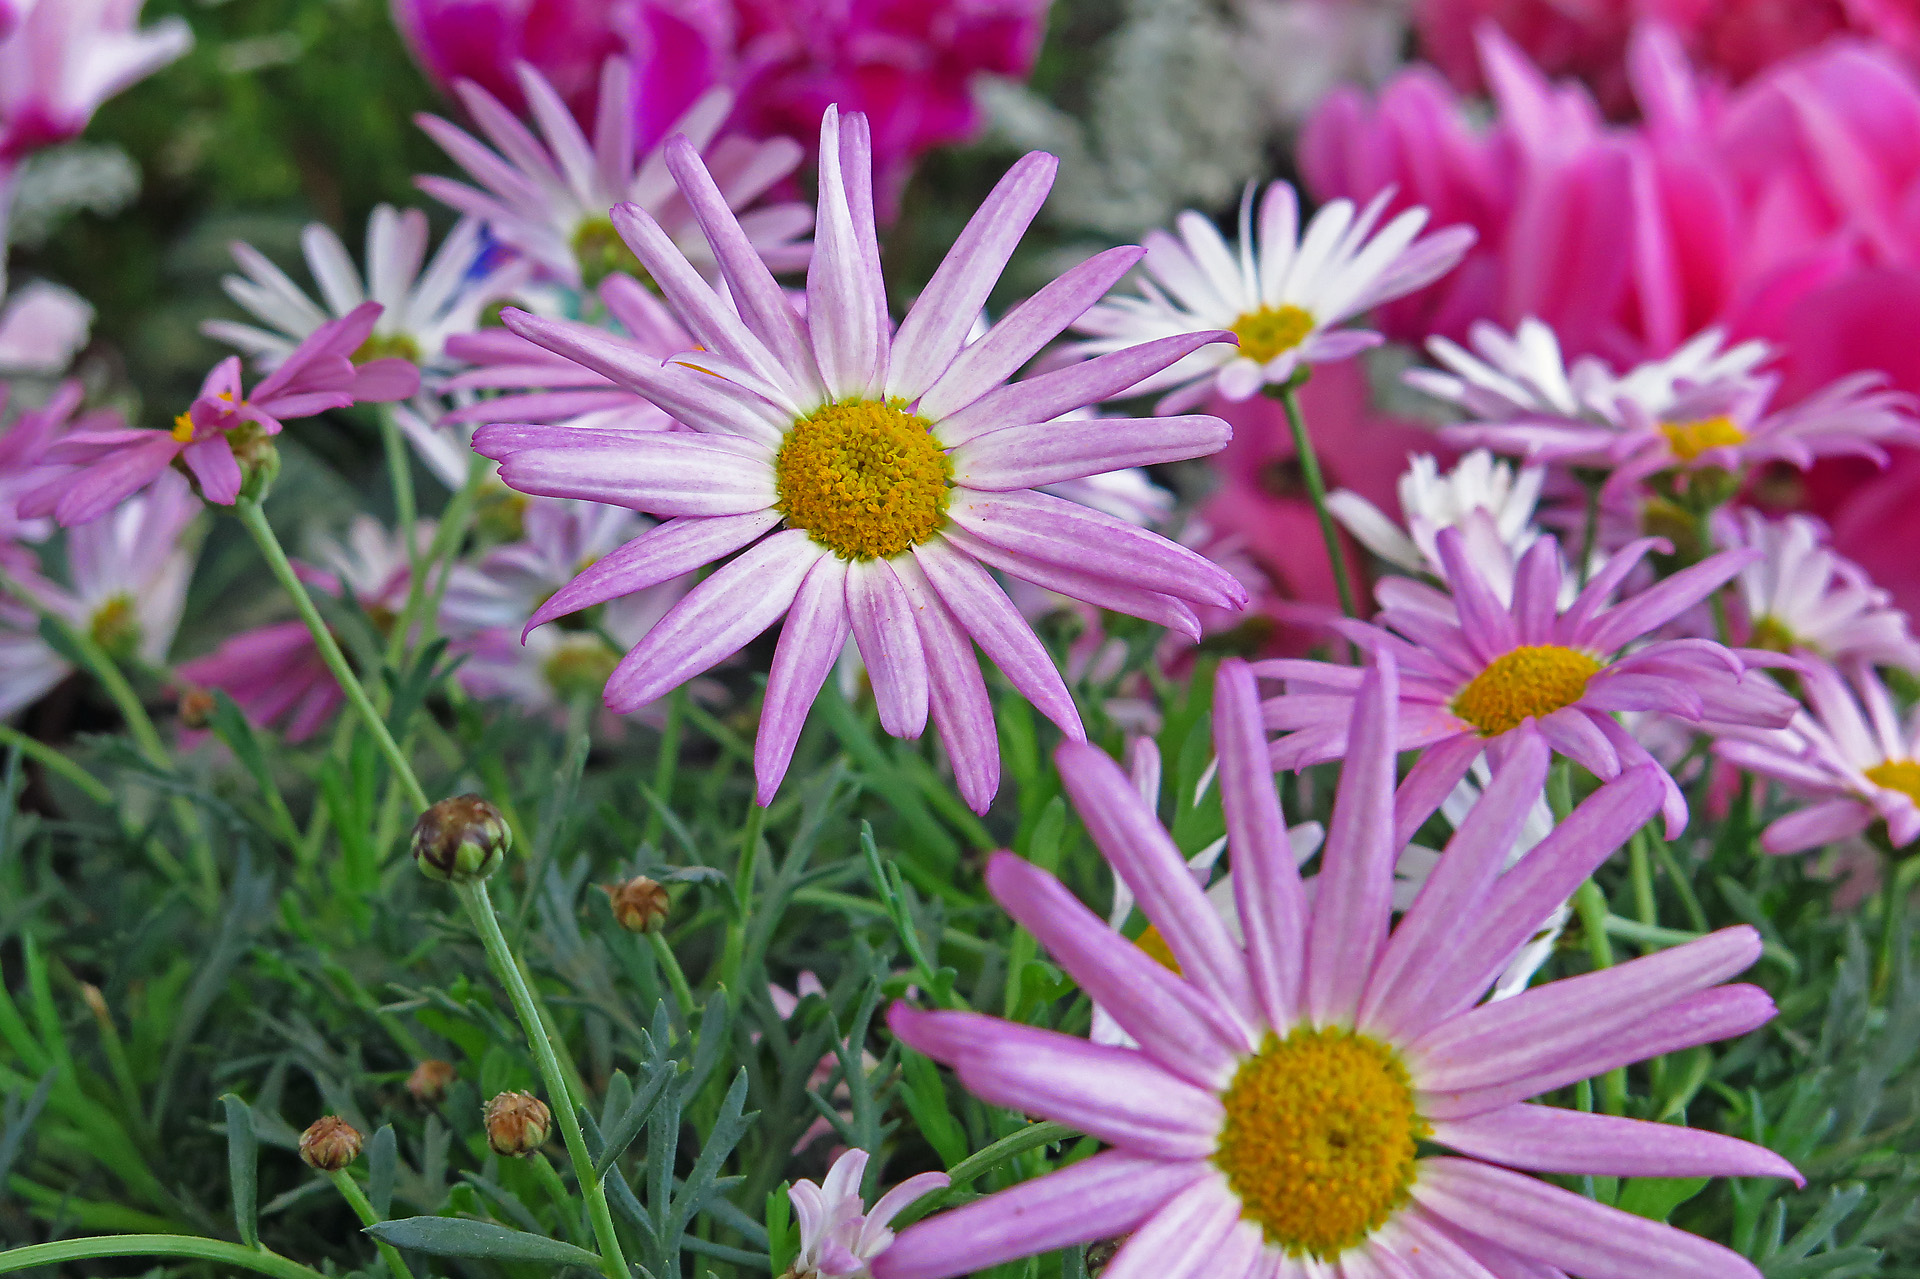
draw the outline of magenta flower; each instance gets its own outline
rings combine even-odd
[[[1799,1175],[1773,1152],[1719,1134],[1526,1103],[1529,1098],[1638,1060],[1752,1031],[1773,1016],[1773,1002],[1758,987],[1720,984],[1759,957],[1759,935],[1737,926],[1657,954],[1476,1007],[1509,958],[1553,911],[1656,808],[1662,785],[1651,766],[1631,767],[1589,799],[1508,871],[1501,866],[1547,773],[1548,751],[1534,738],[1511,753],[1397,926],[1391,928],[1398,692],[1394,658],[1384,654],[1353,697],[1350,739],[1316,892],[1307,897],[1287,843],[1250,669],[1229,661],[1217,679],[1214,726],[1243,943],[1235,942],[1190,875],[1175,845],[1118,767],[1090,745],[1069,741],[1056,754],[1064,785],[1095,841],[1132,889],[1178,968],[1174,972],[1113,932],[1050,874],[1004,851],[987,869],[994,896],[1140,1045],[1110,1047],[978,1014],[892,1008],[889,1022],[905,1044],[950,1065],[981,1100],[1068,1124],[1114,1149],[909,1227],[873,1265],[875,1279],[943,1279],[1090,1239],[1129,1236],[1107,1273],[1161,1279],[1310,1279],[1325,1275],[1658,1275],[1665,1279],[1757,1279],[1758,1269],[1723,1247],[1545,1183],[1527,1172],[1634,1176]]]
[[[1643,640],[1705,599],[1758,556],[1750,550],[1718,554],[1616,604],[1608,600],[1649,551],[1665,545],[1655,538],[1636,541],[1609,559],[1569,604],[1561,605],[1563,565],[1557,540],[1542,535],[1514,567],[1512,601],[1506,604],[1469,557],[1461,531],[1448,527],[1435,536],[1446,592],[1403,578],[1381,583],[1379,624],[1343,623],[1340,629],[1368,651],[1393,653],[1401,670],[1397,749],[1423,749],[1406,786],[1431,812],[1485,750],[1496,766],[1536,729],[1551,747],[1605,780],[1654,758],[1614,717],[1618,711],[1658,711],[1694,721],[1782,726],[1793,714],[1793,702],[1767,681],[1746,675],[1742,658],[1718,643],[1698,638]],[[1276,768],[1298,768],[1346,756],[1352,704],[1367,675],[1361,669],[1285,658],[1257,664],[1257,672],[1285,680],[1286,692],[1266,703],[1267,726],[1290,731],[1271,748]],[[1670,775],[1659,769],[1669,838],[1685,827],[1688,806]]]
[[[661,149],[638,153],[628,104],[632,71],[628,60],[612,57],[605,64],[591,145],[550,84],[529,65],[517,71],[541,136],[537,138],[485,89],[465,80],[456,86],[462,102],[492,145],[492,149],[443,119],[422,115],[417,123],[479,184],[479,188],[434,175],[419,177],[420,188],[451,207],[485,223],[498,239],[571,287],[592,287],[614,271],[637,272],[638,265],[622,244],[607,211],[616,204],[634,203],[662,225],[682,253],[710,269],[712,257],[686,202],[677,195]],[[721,130],[734,104],[730,94],[717,89],[701,97],[675,123],[673,132],[689,138],[712,172],[729,210],[740,211],[757,202],[799,164],[803,150],[788,138],[759,142]],[[804,267],[812,250],[803,238],[811,222],[804,205],[780,202],[746,213],[741,221],[757,250],[780,272]]]
[[[79,136],[100,104],[186,53],[193,40],[185,20],[172,16],[143,29],[137,26],[143,0],[44,0],[26,7],[11,35],[0,29],[0,168],[32,151]]]
[[[63,469],[46,463],[45,454],[52,443],[67,431],[84,395],[78,380],[62,383],[43,407],[23,411],[0,437],[0,565],[11,571],[30,571],[36,567],[35,558],[22,543],[38,543],[51,533],[51,524],[42,516],[27,516],[20,511],[20,500]],[[82,430],[116,427],[123,423],[118,414],[110,410],[97,410],[82,417],[76,425]],[[5,412],[13,388],[0,382],[0,414]]]
[[[45,460],[74,468],[22,497],[19,509],[28,516],[52,515],[63,527],[95,520],[178,462],[192,475],[204,500],[230,506],[239,495],[244,478],[242,464],[282,429],[282,421],[357,403],[402,400],[419,390],[419,371],[405,359],[384,358],[356,367],[349,358],[368,339],[382,308],[371,301],[313,331],[249,395],[242,386],[240,358],[230,356],[210,371],[188,411],[178,416],[172,431],[124,428],[74,430],[48,448]]]
[[[1809,657],[1796,664],[1809,708],[1798,713],[1787,727],[1771,731],[1735,730],[1715,741],[1714,752],[1738,767],[1781,783],[1789,792],[1817,801],[1771,823],[1762,834],[1762,848],[1771,853],[1786,854],[1806,851],[1865,832],[1876,823],[1884,823],[1891,845],[1901,849],[1920,838],[1920,710],[1903,720],[1881,679],[1864,662],[1847,665],[1853,689],[1834,666]]]
[[[1217,418],[1052,420],[1108,396],[1220,336],[1212,332],[1169,338],[1007,386],[1002,384],[1137,261],[1137,249],[1112,249],[1077,267],[1002,319],[981,342],[963,345],[983,302],[1050,187],[1055,159],[1036,153],[1016,163],[975,216],[897,331],[887,316],[874,222],[866,120],[829,110],[823,122],[818,248],[809,272],[804,320],[778,285],[688,140],[670,142],[666,158],[713,248],[733,306],[722,301],[646,211],[631,204],[613,210],[622,234],[701,347],[664,365],[596,332],[507,311],[508,326],[646,396],[691,431],[619,431],[495,424],[476,433],[475,448],[502,462],[502,480],[525,493],[618,503],[669,521],[594,564],[534,613],[531,626],[671,579],[738,550],[744,552],[699,585],[626,656],[607,683],[606,704],[621,712],[649,702],[732,653],[786,614],[759,729],[755,763],[763,802],[777,789],[813,698],[851,633],[868,668],[885,730],[917,737],[931,714],[968,802],[983,812],[998,786],[997,731],[972,646],[976,641],[1014,686],[1072,737],[1083,735],[1077,710],[1052,659],[988,570],[995,567],[1055,591],[1198,635],[1192,603],[1242,604],[1240,584],[1200,556],[1113,517],[1032,490],[1041,485],[1217,451],[1230,432]]]

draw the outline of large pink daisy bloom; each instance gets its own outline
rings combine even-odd
[[[1377,588],[1382,607],[1376,624],[1338,623],[1363,649],[1394,654],[1403,673],[1397,749],[1424,749],[1407,782],[1429,814],[1485,749],[1497,764],[1522,731],[1535,724],[1553,748],[1605,780],[1654,757],[1614,716],[1622,711],[1657,711],[1689,720],[1781,726],[1793,714],[1793,702],[1774,686],[1746,673],[1743,658],[1721,644],[1701,638],[1642,640],[1711,595],[1759,555],[1751,550],[1721,553],[1616,604],[1609,599],[1659,539],[1635,541],[1608,560],[1569,605],[1560,606],[1564,567],[1556,539],[1542,535],[1514,567],[1511,603],[1504,603],[1483,571],[1468,555],[1460,529],[1448,528],[1434,539],[1448,593],[1408,579],[1388,579]],[[1267,725],[1290,731],[1271,748],[1275,767],[1295,769],[1346,755],[1349,719],[1364,671],[1316,661],[1281,659],[1256,664],[1259,673],[1285,680],[1286,692],[1266,704]],[[1661,770],[1666,797],[1663,807],[1670,838],[1685,827],[1688,809],[1676,784]]]
[[[1609,969],[1539,986],[1508,1000],[1476,1006],[1523,940],[1656,808],[1661,788],[1652,766],[1640,765],[1604,786],[1509,871],[1501,866],[1545,778],[1549,753],[1536,736],[1511,754],[1406,913],[1391,931],[1397,671],[1385,652],[1359,688],[1319,881],[1310,901],[1296,870],[1269,764],[1252,673],[1237,661],[1222,665],[1213,722],[1244,945],[1235,943],[1153,814],[1115,763],[1085,743],[1064,743],[1056,757],[1067,790],[1096,842],[1137,897],[1179,967],[1176,974],[1113,931],[1052,876],[1007,852],[987,872],[997,899],[1140,1045],[1116,1048],[972,1013],[922,1013],[896,1003],[889,1022],[907,1045],[951,1065],[981,1099],[1067,1124],[1115,1148],[909,1228],[873,1264],[875,1279],[940,1279],[1092,1239],[1130,1235],[1104,1279],[1300,1279],[1583,1275],[1583,1279],[1731,1279],[1760,1273],[1726,1248],[1545,1183],[1526,1172],[1627,1176],[1798,1175],[1779,1155],[1724,1135],[1528,1103],[1527,1099],[1634,1061],[1751,1031],[1773,1016],[1773,1002],[1757,987],[1719,985],[1759,957],[1759,935],[1741,926]]]
[[[986,200],[897,331],[887,316],[873,216],[867,122],[829,110],[823,122],[819,214],[804,320],[776,283],[687,140],[670,142],[666,159],[711,243],[732,304],[720,298],[644,210],[629,204],[613,210],[621,232],[701,348],[663,364],[601,333],[509,310],[509,327],[638,391],[691,430],[669,432],[512,425],[483,426],[474,447],[502,462],[501,479],[523,492],[623,504],[669,521],[594,564],[535,613],[530,626],[659,583],[746,548],[693,591],[626,656],[607,683],[606,704],[622,712],[649,702],[734,652],[784,615],[755,751],[762,800],[776,790],[813,699],[851,633],[870,674],[883,728],[913,738],[932,715],[968,803],[983,811],[998,787],[997,733],[973,646],[976,642],[1021,693],[1072,737],[1084,736],[1076,708],[1051,657],[988,570],[992,567],[1064,594],[1199,636],[1192,604],[1240,607],[1246,593],[1231,576],[1191,551],[1109,515],[1033,490],[1100,472],[1209,454],[1227,442],[1230,428],[1216,417],[1053,420],[1123,390],[1221,334],[1173,336],[1011,385],[1003,383],[1138,261],[1138,249],[1112,249],[1066,273],[968,344],[980,307],[1050,188],[1056,160],[1038,152],[1018,162]]]

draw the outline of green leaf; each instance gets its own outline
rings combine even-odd
[[[242,1099],[231,1093],[221,1096],[225,1112],[228,1148],[228,1160],[234,1220],[242,1242],[251,1248],[258,1243],[257,1216],[257,1143],[249,1107]]]
[[[375,1134],[368,1148],[369,1178],[369,1199],[377,1215],[382,1218],[389,1217],[397,1170],[397,1140],[392,1124],[382,1126]]]
[[[655,1069],[648,1083],[628,1105],[625,1111],[606,1133],[606,1145],[594,1163],[593,1172],[596,1180],[604,1177],[607,1171],[635,1139],[676,1072],[671,1066]],[[724,994],[716,991],[716,999],[721,1000],[724,1008]]]
[[[1706,1187],[1710,1179],[1705,1177],[1683,1178],[1634,1178],[1624,1184],[1616,1204],[1620,1209],[1651,1220],[1665,1222],[1676,1209]]]
[[[790,1182],[783,1182],[777,1189],[769,1193],[767,1200],[766,1223],[770,1246],[770,1274],[773,1279],[781,1279],[792,1267],[799,1254],[800,1241],[797,1227],[793,1223],[789,1196]]]
[[[558,1266],[571,1265],[597,1269],[600,1263],[596,1254],[563,1242],[485,1222],[445,1217],[413,1217],[366,1226],[363,1232],[397,1248],[418,1251],[432,1255],[507,1262],[523,1262]]]
[[[274,785],[268,760],[257,735],[230,695],[223,690],[214,689],[214,710],[208,721],[209,726],[246,769],[263,793],[272,790]]]

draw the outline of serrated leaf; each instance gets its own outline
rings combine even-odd
[[[563,1242],[485,1222],[445,1217],[414,1217],[366,1226],[363,1232],[392,1246],[438,1256],[551,1265],[571,1265],[597,1269],[600,1263],[596,1254]]]
[[[645,1087],[629,1103],[626,1110],[606,1133],[606,1145],[594,1162],[593,1173],[596,1179],[604,1178],[608,1170],[621,1156],[637,1136],[676,1072],[670,1067],[655,1070]]]
[[[250,1108],[235,1094],[222,1095],[227,1135],[229,1172],[234,1221],[242,1242],[249,1247],[257,1246],[257,1139],[253,1127]]]

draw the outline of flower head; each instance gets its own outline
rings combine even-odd
[[[183,18],[169,17],[143,29],[137,26],[142,0],[45,0],[29,6],[10,35],[0,30],[0,169],[37,149],[80,135],[101,103],[183,55],[193,42],[190,30]]]
[[[1762,848],[1776,854],[1800,852],[1863,833],[1876,823],[1884,823],[1890,843],[1900,849],[1920,838],[1920,711],[1913,711],[1903,720],[1883,682],[1867,664],[1855,662],[1847,667],[1848,677],[1826,662],[1806,658],[1796,666],[1808,707],[1783,728],[1770,731],[1737,729],[1718,738],[1713,748],[1720,757],[1757,775],[1778,781],[1790,792],[1817,801],[1772,822],[1762,834]]]
[[[860,1187],[870,1156],[858,1148],[839,1155],[820,1185],[802,1178],[788,1189],[800,1232],[800,1249],[788,1279],[871,1279],[870,1264],[892,1244],[895,1234],[889,1227],[893,1218],[915,1201],[950,1184],[947,1174],[932,1172],[915,1175],[882,1195],[870,1210],[864,1207]]]
[[[370,300],[383,306],[376,323],[360,347],[348,355],[357,364],[384,357],[398,357],[426,369],[443,364],[448,338],[477,329],[482,308],[506,295],[524,274],[524,264],[514,262],[483,271],[484,244],[479,222],[464,218],[448,236],[422,274],[429,234],[426,215],[418,209],[399,211],[387,204],[377,205],[368,223],[365,274],[356,269],[338,235],[321,223],[308,224],[301,237],[305,260],[322,296],[318,304],[266,257],[246,243],[235,243],[231,249],[244,274],[224,277],[222,287],[235,302],[266,327],[223,320],[206,321],[201,331],[246,353],[263,369],[273,370],[304,339],[332,319],[342,319]]]
[[[358,1158],[362,1148],[362,1135],[349,1123],[337,1115],[329,1115],[317,1120],[302,1133],[298,1143],[298,1152],[303,1161],[316,1170],[330,1173],[342,1170]]]
[[[1002,383],[1137,261],[1137,251],[1117,248],[1083,263],[1004,318],[978,343],[964,344],[976,314],[1050,186],[1055,160],[1039,153],[1020,160],[994,190],[896,332],[881,287],[865,120],[829,110],[823,121],[819,226],[803,319],[777,284],[688,140],[669,142],[666,159],[711,243],[733,305],[723,302],[644,209],[628,204],[613,211],[621,232],[701,347],[662,365],[590,330],[507,311],[510,328],[643,394],[689,430],[643,431],[489,424],[476,434],[475,448],[501,462],[504,482],[525,493],[609,502],[669,518],[667,523],[588,568],[532,615],[537,624],[670,580],[745,547],[744,552],[698,585],[622,660],[607,683],[606,705],[623,712],[647,703],[729,655],[785,614],[755,748],[761,797],[770,798],[785,771],[808,707],[851,634],[871,675],[882,726],[895,736],[916,737],[932,716],[968,803],[983,811],[998,787],[997,733],[971,642],[978,643],[1019,691],[1072,736],[1083,735],[1077,711],[1054,663],[987,569],[1198,635],[1190,604],[1241,605],[1244,590],[1216,566],[1154,534],[1034,489],[1102,472],[1211,453],[1227,440],[1227,426],[1211,416],[1057,421],[1061,414],[1118,392],[1218,336],[1207,333],[1171,337],[1007,386]]]
[[[1501,867],[1547,774],[1548,751],[1535,739],[1510,754],[1396,927],[1391,927],[1397,674],[1388,654],[1362,679],[1316,892],[1306,894],[1287,844],[1251,671],[1237,661],[1222,665],[1215,700],[1215,735],[1244,944],[1236,943],[1206,904],[1173,843],[1115,764],[1086,743],[1065,743],[1056,756],[1066,788],[1099,847],[1130,884],[1179,967],[1176,974],[1117,936],[1048,873],[1007,852],[991,860],[987,880],[999,901],[1140,1044],[1115,1048],[971,1013],[923,1013],[895,1004],[889,1022],[907,1045],[947,1063],[981,1100],[1072,1125],[1114,1149],[910,1227],[874,1265],[876,1279],[940,1279],[1083,1241],[1126,1234],[1114,1272],[1217,1279],[1344,1274],[1606,1273],[1721,1279],[1759,1273],[1728,1249],[1558,1188],[1527,1173],[1681,1176],[1798,1174],[1772,1152],[1718,1134],[1525,1103],[1528,1098],[1646,1057],[1747,1032],[1772,1017],[1773,1003],[1758,987],[1720,985],[1759,957],[1759,935],[1739,926],[1639,960],[1476,1007],[1516,948],[1657,806],[1661,783],[1644,764],[1608,783],[1509,870]]]
[[[497,1094],[484,1104],[483,1119],[490,1146],[498,1154],[511,1157],[526,1157],[544,1145],[551,1133],[552,1121],[550,1108],[534,1094],[518,1091],[507,1091]]]
[[[1798,514],[1772,519],[1752,510],[1719,512],[1714,525],[1722,546],[1759,550],[1761,557],[1742,569],[1736,580],[1740,604],[1739,621],[1745,632],[1736,634],[1746,646],[1784,652],[1807,651],[1835,664],[1856,661],[1920,670],[1920,644],[1910,632],[1908,618],[1864,571],[1829,548],[1826,526],[1813,517]]]
[[[178,463],[192,477],[202,498],[218,505],[233,505],[249,475],[272,471],[271,437],[280,433],[283,421],[361,402],[403,399],[418,390],[419,372],[405,359],[377,359],[356,367],[349,357],[368,339],[382,308],[370,301],[309,334],[250,394],[243,388],[239,358],[229,357],[209,372],[196,399],[169,430],[110,428],[73,430],[48,448],[44,460],[73,468],[22,497],[20,507],[25,515],[50,515],[65,527],[95,520]]]
[[[713,258],[685,201],[679,199],[659,148],[636,160],[630,102],[631,65],[625,58],[609,58],[602,70],[598,113],[591,145],[549,82],[529,64],[517,66],[520,83],[541,136],[537,138],[492,95],[469,80],[456,84],[460,98],[494,149],[438,117],[420,116],[420,125],[484,190],[434,175],[418,178],[419,187],[444,203],[485,223],[496,237],[566,284],[590,288],[615,271],[633,273],[639,269],[608,216],[610,207],[630,202],[647,211],[684,254],[710,269]],[[717,89],[701,96],[669,132],[686,136],[709,163],[728,209],[742,210],[756,201],[797,166],[803,151],[788,138],[758,142],[720,131],[734,103],[729,93]],[[811,249],[802,238],[811,223],[803,206],[775,203],[746,214],[741,225],[776,271],[805,265]]]
[[[432,879],[460,884],[486,880],[498,869],[512,845],[512,829],[497,808],[480,795],[471,793],[444,799],[432,805],[418,817],[412,832],[412,854],[421,873]]]
[[[1340,326],[1380,304],[1420,289],[1453,268],[1474,238],[1472,230],[1456,226],[1422,237],[1426,210],[1407,210],[1380,227],[1384,197],[1359,210],[1345,199],[1328,203],[1300,232],[1297,194],[1289,183],[1274,182],[1261,200],[1256,231],[1252,186],[1242,203],[1237,254],[1204,216],[1190,210],[1179,217],[1180,240],[1160,231],[1149,234],[1141,295],[1110,300],[1088,311],[1074,327],[1090,337],[1078,346],[1086,354],[1104,354],[1147,341],[1210,329],[1231,331],[1238,345],[1210,344],[1129,389],[1141,392],[1174,388],[1159,406],[1164,412],[1199,403],[1216,390],[1230,400],[1245,400],[1266,385],[1285,384],[1302,365],[1346,359],[1382,340],[1377,333]]]
[[[1327,508],[1361,543],[1387,563],[1412,574],[1438,574],[1442,569],[1434,539],[1441,528],[1460,528],[1472,562],[1489,575],[1502,599],[1511,599],[1512,581],[1499,576],[1539,535],[1532,521],[1546,472],[1540,467],[1517,468],[1497,461],[1486,450],[1474,450],[1443,475],[1432,455],[1415,455],[1397,485],[1405,531],[1364,497],[1343,489],[1328,495]]]
[[[1645,640],[1647,636],[1706,598],[1757,557],[1754,551],[1725,552],[1614,604],[1610,597],[1658,541],[1640,540],[1610,558],[1571,602],[1562,606],[1563,568],[1557,540],[1543,534],[1512,571],[1512,601],[1502,603],[1486,576],[1469,560],[1460,531],[1446,528],[1435,539],[1447,592],[1400,578],[1381,583],[1378,624],[1345,624],[1344,631],[1366,650],[1393,653],[1402,672],[1399,748],[1426,751],[1408,782],[1430,795],[1429,812],[1486,749],[1495,763],[1537,730],[1553,748],[1606,780],[1653,757],[1615,718],[1616,711],[1660,710],[1695,722],[1785,724],[1793,705],[1774,685],[1746,674],[1741,657],[1715,642],[1698,638]],[[1358,669],[1311,661],[1275,660],[1255,668],[1286,681],[1286,692],[1267,703],[1268,726],[1292,731],[1273,745],[1274,765],[1293,769],[1346,755],[1351,706],[1366,676]],[[1685,802],[1673,780],[1661,771],[1668,831],[1676,835],[1688,820]]]

